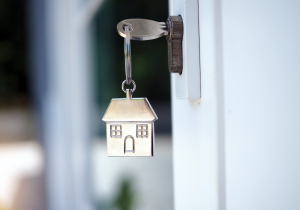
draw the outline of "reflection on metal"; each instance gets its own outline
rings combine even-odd
[[[124,144],[124,154],[127,153],[134,153],[135,151],[135,142],[133,136],[129,135],[125,137]],[[128,138],[132,139],[132,145],[131,149],[127,149],[127,142]]]

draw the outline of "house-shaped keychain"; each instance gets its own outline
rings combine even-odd
[[[153,156],[154,150],[154,121],[158,119],[149,102],[146,98],[132,98],[132,90],[126,89],[126,98],[112,99],[102,120],[106,122],[107,140],[107,156]]]

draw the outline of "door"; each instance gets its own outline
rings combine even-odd
[[[197,70],[201,76],[199,87],[195,92],[201,91],[199,98],[190,96],[180,97],[177,90],[187,87],[177,82],[179,75],[172,75],[172,105],[174,176],[174,205],[176,210],[188,209],[223,210],[260,210],[299,209],[300,177],[299,151],[300,145],[300,113],[298,107],[300,107],[300,84],[298,80],[300,73],[299,55],[300,51],[300,26],[297,22],[300,18],[300,2],[294,1],[248,0],[244,1],[196,0],[187,1],[179,0],[169,0],[169,15],[182,15],[184,22],[184,37],[191,36],[190,26],[199,27],[198,34],[193,39],[199,49],[199,58],[193,58],[191,62],[185,56],[190,49],[195,51],[195,45],[190,45],[183,43],[183,57],[186,61],[183,72],[193,72]],[[196,82],[188,79],[187,83]],[[200,61],[199,67],[195,59]]]

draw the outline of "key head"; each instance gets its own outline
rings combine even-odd
[[[139,41],[146,40],[150,40],[158,38],[169,34],[166,25],[166,23],[162,22],[157,22],[152,20],[142,19],[128,19],[120,22],[119,22],[117,26],[117,30],[120,36],[125,37],[124,25],[125,26],[129,26],[130,32],[130,39],[133,40],[141,40]]]

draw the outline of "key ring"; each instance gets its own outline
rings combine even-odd
[[[131,79],[131,82],[133,85],[134,86],[132,90],[132,94],[136,89],[136,84],[133,79],[132,81]],[[122,83],[122,89],[124,93],[126,93],[126,89],[125,91],[124,87],[125,82],[127,84],[125,79]]]
[[[125,61],[125,66],[126,84],[130,84],[132,81],[132,76],[131,59],[131,51],[130,34],[130,25],[124,25],[125,33],[124,45]]]

